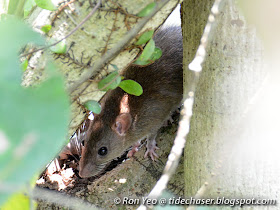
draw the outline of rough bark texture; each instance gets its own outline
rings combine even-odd
[[[207,50],[207,59],[203,66],[203,71],[201,75],[196,94],[190,133],[188,137],[185,152],[185,196],[194,196],[206,181],[210,183],[204,192],[198,194],[198,196],[208,197],[249,198],[265,198],[276,199],[279,194],[279,185],[277,180],[279,176],[279,164],[272,165],[276,153],[272,147],[268,150],[264,149],[266,139],[270,137],[271,129],[264,129],[266,123],[270,123],[277,117],[273,116],[269,121],[265,114],[257,114],[265,110],[261,105],[261,98],[265,94],[257,94],[259,90],[266,91],[271,91],[271,89],[261,89],[267,73],[264,68],[263,53],[262,45],[257,37],[255,28],[247,24],[234,1],[226,1],[222,12],[217,19],[218,24]],[[184,42],[184,67],[187,72],[189,62],[193,59],[213,1],[204,1],[198,0],[194,1],[186,0],[183,4],[183,14],[182,23]],[[260,206],[259,209],[271,208],[271,206]],[[257,100],[251,105],[252,99],[257,96]]]

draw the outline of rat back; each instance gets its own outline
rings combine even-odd
[[[140,97],[134,96],[129,97],[130,112],[133,117],[138,116],[137,123],[135,123],[135,130],[127,133],[132,138],[139,138],[147,136],[149,133],[153,133],[157,131],[168,117],[172,111],[179,106],[182,98],[183,88],[183,84],[182,57],[183,53],[182,44],[181,27],[170,27],[157,33],[154,38],[157,47],[161,48],[162,52],[162,57],[154,63],[146,67],[132,66],[125,72],[125,78],[130,78],[141,84],[143,88],[143,93]]]

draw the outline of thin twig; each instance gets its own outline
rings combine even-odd
[[[62,6],[59,8],[54,17],[51,21],[51,24],[53,24],[53,23],[56,19],[58,16],[64,9],[65,8],[77,0],[71,0],[71,1],[66,3]]]
[[[110,34],[109,34],[107,39],[106,42],[103,52],[101,54],[103,55],[107,52],[109,43],[110,40],[114,31],[116,31],[116,26],[118,11],[115,12],[115,17],[112,28],[110,31]]]
[[[56,42],[50,45],[40,48],[28,53],[24,54],[19,57],[23,57],[28,55],[31,54],[32,54],[41,50],[43,50],[50,47],[55,45],[59,43],[67,38],[77,31],[91,16],[96,12],[99,7],[100,7],[101,3],[102,0],[99,0],[95,7],[93,9],[81,22],[82,23],[80,23],[67,35],[63,38]]]
[[[186,99],[184,101],[184,106],[181,112],[182,117],[180,121],[178,130],[177,135],[174,141],[174,144],[168,157],[168,159],[162,175],[148,196],[148,197],[153,198],[158,198],[163,192],[166,189],[168,182],[176,170],[186,142],[186,138],[189,132],[190,126],[190,122],[192,114],[194,99],[196,87],[199,80],[200,74],[202,70],[202,64],[205,59],[206,49],[207,45],[216,25],[215,23],[216,18],[219,13],[219,8],[223,0],[215,0],[211,10],[211,13],[208,18],[208,21],[205,27],[204,32],[200,41],[200,44],[196,53],[194,60],[188,66],[191,71],[191,84],[188,84],[187,91]],[[148,208],[142,204],[138,209],[142,210]]]

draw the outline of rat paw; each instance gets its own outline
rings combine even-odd
[[[147,158],[149,155],[154,162],[158,156],[155,151],[157,149],[158,149],[160,148],[156,146],[155,135],[153,139],[152,137],[152,140],[148,139],[147,141],[146,148],[147,146],[147,151],[145,153],[144,158]]]
[[[132,148],[127,154],[128,159],[129,157],[133,157],[135,153],[139,150],[139,146],[141,145],[140,141],[137,141]]]
[[[155,146],[153,148],[149,149],[147,147],[147,151],[145,153],[144,158],[147,158],[149,155],[150,157],[153,161],[157,160],[155,159],[159,157],[158,156],[155,151],[157,149],[159,149],[159,147]]]
[[[163,127],[166,127],[170,125],[168,124],[172,124],[174,121],[172,117],[172,115],[170,115],[165,121],[163,124]]]

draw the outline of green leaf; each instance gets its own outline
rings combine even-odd
[[[13,18],[9,18],[6,20],[0,22],[0,31],[6,33],[0,33],[0,80],[7,81],[12,81],[20,83],[21,79],[21,75],[19,72],[19,67],[18,52],[21,46],[25,45],[29,42],[40,44],[44,44],[42,37],[31,29],[21,21],[17,19]]]
[[[0,86],[0,99],[6,102],[0,104],[0,129],[3,134],[8,145],[0,154],[0,181],[13,186],[20,186],[30,180],[34,173],[46,165],[56,154],[62,146],[65,139],[69,117],[69,100],[64,89],[63,81],[60,76],[51,78],[35,89],[23,88],[19,85],[13,84],[8,84],[8,82],[2,82]],[[15,123],[16,119],[21,119],[22,123]],[[1,204],[1,195],[0,202]]]
[[[26,71],[26,70],[28,66],[28,61],[26,58],[21,64],[21,68],[23,72]]]
[[[66,45],[65,40],[62,40],[62,41],[55,45],[50,47],[50,50],[55,53],[60,54],[65,54],[66,52]],[[56,40],[54,39],[52,39],[49,41],[50,45],[56,42]]]
[[[149,4],[137,14],[137,16],[142,17],[148,16],[154,9],[156,5],[156,3],[154,2]]]
[[[51,0],[35,0],[36,5],[41,8],[44,9],[48,10],[53,11],[57,10],[56,6],[53,4]]]
[[[29,210],[30,208],[30,202],[29,198],[22,193],[17,193],[8,199],[8,200],[1,208],[1,210],[18,210],[16,209],[25,210]]]
[[[84,105],[87,109],[93,112],[93,113],[100,114],[101,110],[101,106],[98,102],[94,100],[89,100],[91,101],[87,101]]]
[[[142,53],[134,63],[134,64],[141,65],[146,65],[150,63],[151,57],[153,54],[155,50],[155,43],[153,39],[151,39],[145,47]]]
[[[31,88],[24,88],[20,86],[21,76],[20,65],[18,59],[18,49],[30,41],[42,41],[41,37],[30,29],[24,24],[17,20],[11,19],[6,21],[0,22],[0,31],[6,31],[0,34],[0,97],[2,102],[0,105],[0,183],[5,183],[5,186],[9,187],[8,191],[1,190],[0,195],[0,206],[12,192],[14,192],[18,190],[32,178],[34,174],[44,167],[57,153],[64,143],[69,119],[69,100],[66,92],[64,89],[64,83],[61,76],[54,76],[39,86]]]
[[[118,87],[121,81],[121,77],[119,76],[118,71],[113,71],[115,72],[110,73],[108,76],[101,80],[98,84],[98,89],[104,91],[108,91],[110,89],[114,89]]]
[[[156,47],[150,59],[153,61],[157,60],[158,59],[162,56],[162,50],[161,49]]]
[[[158,59],[162,56],[162,52],[161,49],[156,47],[154,50],[154,51],[151,56],[148,60],[144,60],[138,59],[134,62],[134,64],[139,65],[147,65],[153,62]]]
[[[45,25],[41,27],[41,31],[44,31],[42,32],[47,33],[51,30],[52,26],[50,25]]]
[[[145,61],[140,60],[136,60],[134,63],[134,64],[142,66],[145,66],[151,63],[153,61],[149,60]]]
[[[136,41],[135,45],[141,45],[147,43],[152,37],[154,33],[154,30],[149,30],[151,31],[147,31],[142,34],[139,38],[137,42]]]
[[[34,7],[35,5],[36,7],[36,4],[34,0],[27,0],[25,1],[24,10],[24,17],[27,17],[30,13]]]
[[[135,81],[131,80],[125,80],[121,82],[119,86],[121,88],[126,92],[129,94],[139,96],[143,93],[143,90],[141,85]]]

